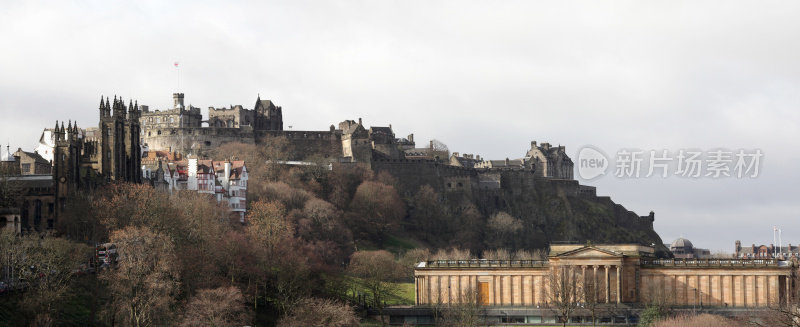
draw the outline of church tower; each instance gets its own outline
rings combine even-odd
[[[101,174],[107,182],[113,181],[141,183],[141,155],[139,118],[141,114],[138,104],[130,103],[127,107],[122,99],[115,96],[112,103],[107,97],[105,103],[101,100],[99,130],[101,141],[98,162]]]
[[[74,124],[70,121],[65,129],[62,121],[60,128],[57,121],[54,131],[55,144],[53,162],[53,177],[55,185],[55,196],[56,218],[65,209],[67,195],[81,187],[81,176],[80,171],[82,160],[83,141],[80,135],[80,131],[76,123]]]

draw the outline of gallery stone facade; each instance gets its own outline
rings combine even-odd
[[[702,305],[708,307],[766,307],[788,302],[796,286],[791,284],[797,267],[793,262],[770,259],[656,259],[652,247],[637,245],[552,245],[547,260],[443,260],[420,262],[415,269],[416,304],[422,306],[457,303],[473,289],[480,304],[487,306],[528,306],[533,307],[548,306],[551,274],[555,267],[571,266],[578,276],[579,283],[596,282],[597,303],[631,304],[646,303],[661,297],[667,303],[678,306]]]

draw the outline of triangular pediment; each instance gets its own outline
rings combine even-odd
[[[617,258],[622,257],[622,254],[616,252],[594,247],[590,246],[584,247],[569,251],[556,255],[556,257],[561,258]]]

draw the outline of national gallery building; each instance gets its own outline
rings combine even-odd
[[[658,301],[679,308],[702,308],[706,310],[736,310],[740,308],[758,308],[775,307],[791,301],[797,285],[792,285],[797,267],[796,262],[773,259],[656,259],[653,247],[628,244],[610,245],[551,245],[548,260],[443,260],[420,262],[415,268],[416,308],[444,306],[459,303],[471,298],[499,322],[515,323],[550,322],[546,316],[554,313],[543,309],[552,307],[553,271],[568,269],[578,285],[591,283],[595,300],[591,301],[608,307],[640,309],[647,303]],[[589,301],[580,297],[577,313]],[[617,322],[632,322],[629,317],[617,318]],[[570,322],[586,322],[578,319]]]

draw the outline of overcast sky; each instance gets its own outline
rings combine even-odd
[[[677,151],[684,149],[759,149],[764,153],[758,178],[614,178],[613,173],[587,183],[641,216],[656,211],[655,229],[667,243],[682,235],[699,247],[731,252],[737,238],[744,244],[771,244],[773,225],[783,229],[783,243],[800,244],[800,204],[797,197],[800,127],[800,2],[556,1],[369,1],[212,2],[208,1],[6,1],[0,13],[0,142],[32,151],[43,128],[54,126],[55,120],[77,120],[81,127],[97,126],[99,96],[121,96],[158,109],[171,106],[171,94],[179,89],[192,105],[203,108],[241,104],[251,109],[258,94],[283,106],[284,124],[296,130],[324,130],[342,120],[362,117],[366,125],[392,126],[399,137],[414,133],[419,145],[434,137],[448,145],[451,150],[496,159],[523,157],[532,140],[565,145],[573,159],[581,147],[590,144],[613,157],[622,148]]]

